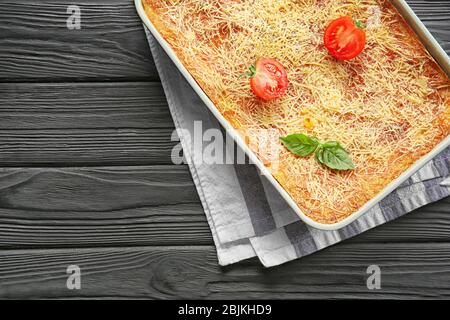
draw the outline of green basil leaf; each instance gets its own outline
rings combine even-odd
[[[316,159],[322,164],[332,169],[339,170],[351,170],[356,168],[352,161],[347,151],[337,142],[331,141],[332,142],[327,142],[321,145],[316,152]]]
[[[304,134],[293,134],[288,136],[280,138],[283,143],[287,149],[297,156],[306,157],[314,153],[319,145],[318,139],[314,137],[310,137]]]

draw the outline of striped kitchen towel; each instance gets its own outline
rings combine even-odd
[[[192,140],[196,124],[201,123],[203,132],[209,129],[221,129],[220,125],[180,73],[170,59],[147,29],[146,31],[149,43],[166,95],[172,116],[177,129],[185,160],[189,167],[205,212],[216,246],[220,265],[226,265],[257,256],[265,267],[275,266],[307,255],[397,218],[415,209],[450,195],[450,186],[441,183],[450,176],[450,148],[443,152],[400,187],[368,212],[350,225],[338,231],[321,231],[310,227],[303,223],[263,175],[262,177],[254,165],[218,164],[206,164],[210,161],[197,161],[198,152]],[[224,148],[231,148],[225,143]]]

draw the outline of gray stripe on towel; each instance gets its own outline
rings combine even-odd
[[[440,178],[436,180],[426,181],[421,182],[424,184],[425,188],[425,195],[427,199],[427,203],[429,203],[434,202],[446,197],[450,196],[450,189],[448,188],[442,188],[440,185],[441,182],[445,180],[445,178]]]
[[[256,236],[261,236],[273,231],[276,227],[275,221],[269,204],[265,195],[264,188],[258,171],[255,165],[248,164],[243,165],[234,165],[236,173],[246,204]]]
[[[406,211],[400,197],[399,196],[397,192],[398,191],[394,191],[391,193],[381,201],[379,205],[382,213],[386,220],[387,221],[391,221],[403,215]]]
[[[318,250],[315,242],[306,224],[301,221],[290,224],[285,227],[285,232],[288,238],[295,250],[297,255],[300,257],[308,255]]]
[[[433,159],[433,163],[440,175],[440,176],[445,177],[450,175],[450,148],[446,148],[442,153]]]

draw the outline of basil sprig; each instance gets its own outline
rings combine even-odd
[[[286,148],[295,155],[302,157],[307,157],[314,153],[315,153],[315,157],[319,163],[335,170],[351,170],[355,169],[355,166],[346,150],[342,147],[340,143],[335,141],[331,141],[322,143],[315,137],[311,137],[304,134],[294,134],[282,137],[280,139]]]

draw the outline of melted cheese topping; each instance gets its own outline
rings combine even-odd
[[[247,140],[251,149],[271,168],[274,164],[266,160],[263,153],[255,148],[258,129],[269,129],[279,134],[271,135],[273,143],[279,145],[278,137],[294,133],[304,133],[316,136],[322,141],[336,140],[345,146],[357,167],[355,171],[337,172],[328,170],[318,164],[314,158],[297,158],[282,147],[279,163],[273,173],[275,177],[308,216],[321,223],[336,223],[356,211],[425,154],[429,152],[450,133],[450,81],[425,50],[414,34],[387,0],[143,0],[146,11],[151,21],[172,47],[186,67],[224,116]],[[365,51],[352,61],[337,61],[329,55],[323,44],[324,30],[333,19],[347,15],[367,23],[367,45]],[[287,69],[290,85],[286,96],[270,103],[258,101],[249,88],[249,82],[243,74],[259,57],[269,57],[280,61]]]

